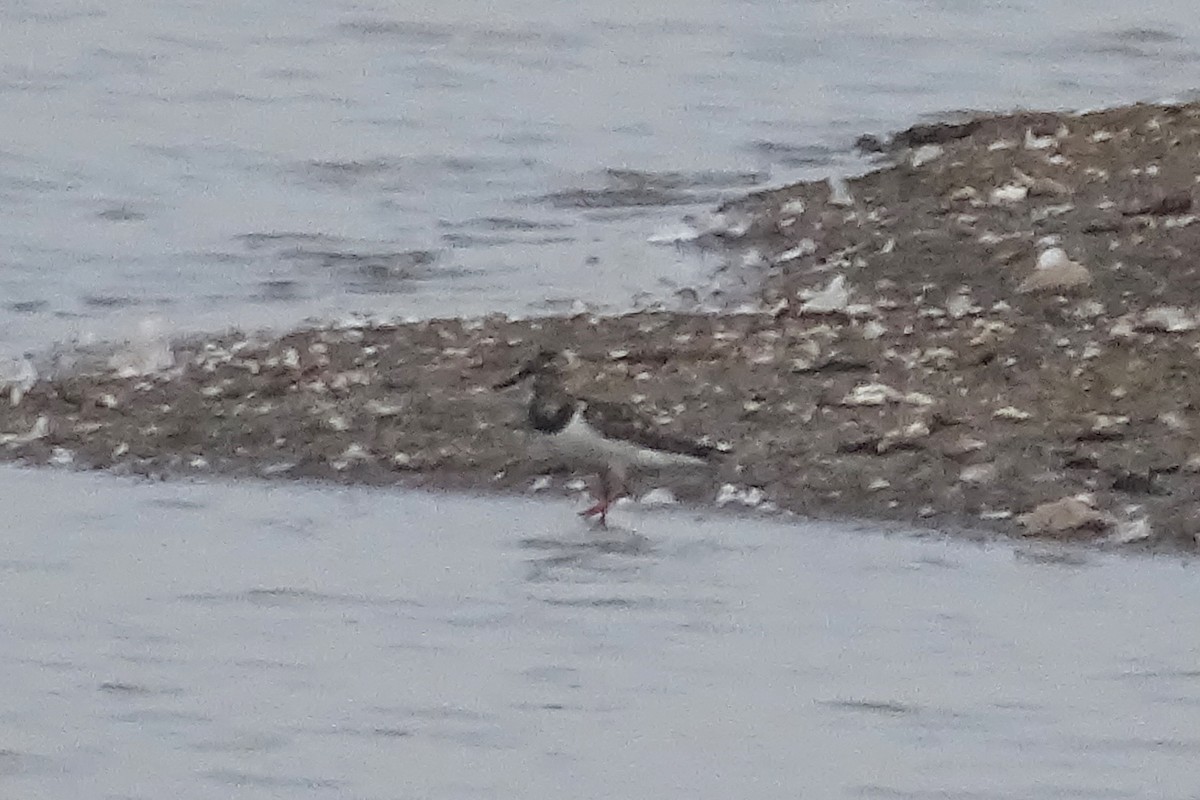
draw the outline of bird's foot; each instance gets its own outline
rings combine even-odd
[[[579,513],[580,516],[587,518],[598,516],[600,527],[606,527],[606,517],[610,502],[607,500],[600,500],[593,505]]]

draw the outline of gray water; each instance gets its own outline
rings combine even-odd
[[[946,541],[932,536],[685,514],[621,512],[622,531],[590,534],[565,502],[249,485],[137,484],[111,478],[1,470],[0,502],[6,516],[0,571],[0,797],[675,798],[1185,798],[1200,784],[1200,587],[1192,564]],[[718,263],[647,239],[749,188],[862,167],[848,150],[853,138],[958,108],[1085,107],[1188,93],[1200,84],[1200,19],[1191,0],[1136,3],[696,0],[655,2],[259,2],[8,0],[0,11],[0,355],[47,349],[55,340],[126,337],[149,317],[177,330],[294,325],[305,316],[557,313],[580,302],[609,311],[673,299],[678,289],[706,282]]]
[[[315,489],[296,485],[138,484],[114,478],[8,470],[0,486],[7,522],[0,571],[0,796],[15,798],[680,798],[1194,798],[1200,781],[1200,579],[1193,565],[1166,558],[1127,558],[821,525],[620,509],[609,533],[590,532],[563,500],[472,498],[392,491]]]
[[[1184,93],[1200,85],[1200,20],[1193,1],[1050,3],[1031,0],[678,0],[575,3],[420,0],[402,3],[309,0],[219,3],[178,0],[7,0],[0,10],[0,351],[37,350],[60,338],[124,337],[148,316],[180,329],[287,326],[306,316],[336,317],[352,312],[404,315],[558,312],[579,301],[609,311],[672,298],[679,288],[701,284],[717,265],[672,247],[650,245],[649,236],[748,188],[858,167],[848,148],[858,133],[901,128],[929,114],[964,108],[1083,107]]]

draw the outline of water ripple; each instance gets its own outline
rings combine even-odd
[[[295,587],[275,587],[271,588],[259,588],[227,593],[196,593],[180,595],[177,600],[208,605],[241,604],[271,608],[317,605],[352,606],[390,608],[420,608],[421,604],[410,599],[380,597],[352,594],[330,593]]]

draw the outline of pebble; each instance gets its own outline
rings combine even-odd
[[[1128,544],[1148,540],[1153,537],[1153,530],[1148,518],[1144,516],[1131,516],[1141,511],[1140,506],[1130,506],[1125,509],[1127,517],[1117,522],[1109,540],[1119,544]]]
[[[891,402],[898,402],[901,397],[900,393],[893,388],[884,384],[874,383],[858,385],[840,401],[843,406],[881,406]]]
[[[678,504],[678,500],[670,489],[663,487],[657,487],[648,491],[641,496],[638,501],[642,505],[652,507],[660,507],[674,505]]]
[[[1027,197],[1029,193],[1028,187],[1020,184],[1009,184],[993,189],[989,197],[992,204],[997,205],[1013,204],[1024,201]]]
[[[1040,253],[1034,270],[1017,288],[1018,293],[1030,293],[1066,290],[1086,285],[1091,282],[1091,275],[1088,269],[1080,263],[1071,260],[1063,249],[1058,247],[1052,247]]]
[[[1196,317],[1182,308],[1175,306],[1159,306],[1145,311],[1136,325],[1136,330],[1171,333],[1187,332],[1197,329],[1200,325]]]
[[[960,472],[959,481],[971,485],[983,485],[992,482],[996,475],[996,468],[994,464],[987,463],[966,466]]]
[[[1107,515],[1097,510],[1094,499],[1089,495],[1075,495],[1044,503],[1017,517],[1018,522],[1028,535],[1061,535],[1082,532],[1100,532],[1111,526],[1112,521]]]
[[[817,315],[844,312],[848,306],[849,292],[845,285],[845,277],[839,274],[830,281],[826,288],[814,294],[800,306],[801,314],[810,314]]]
[[[759,487],[739,487],[728,483],[721,486],[715,499],[716,505],[723,506],[734,503],[750,507],[756,507],[763,503],[765,496],[764,492]]]
[[[1032,418],[1032,414],[1012,406],[1006,406],[996,410],[993,414],[993,418],[1017,421],[1024,421]]]

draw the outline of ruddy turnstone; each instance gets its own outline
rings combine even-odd
[[[706,466],[722,449],[704,442],[667,434],[642,417],[629,405],[581,398],[571,395],[564,385],[563,354],[543,348],[512,377],[496,385],[495,389],[505,389],[532,377],[533,388],[527,411],[527,421],[532,430],[550,444],[560,457],[573,464],[598,471],[599,477],[594,504],[580,513],[585,517],[597,517],[602,527],[606,525],[607,511],[616,500],[628,493],[631,473]]]

